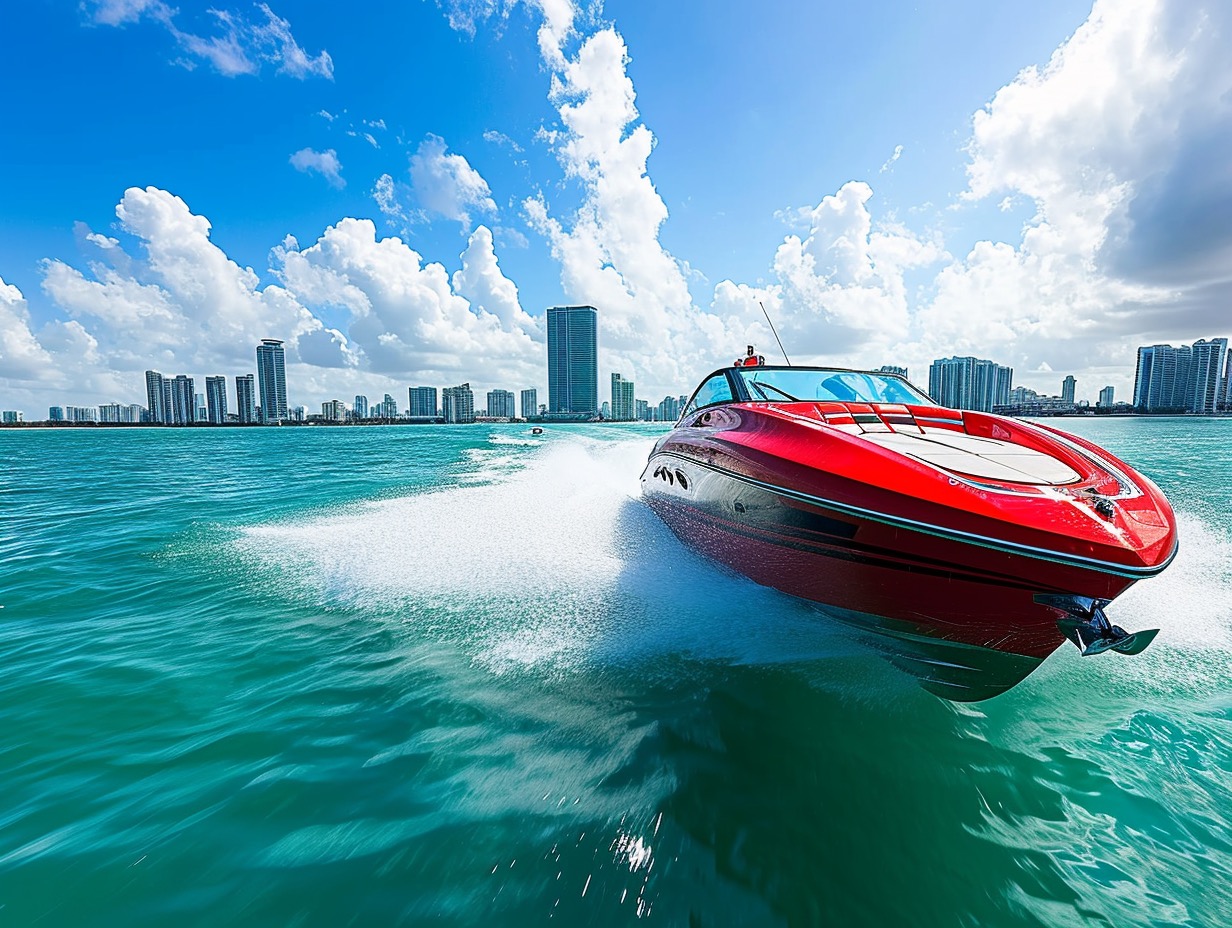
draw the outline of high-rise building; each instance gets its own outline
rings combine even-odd
[[[195,410],[195,395],[193,378],[182,374],[174,377],[170,382],[169,423],[177,425],[189,425],[196,421]]]
[[[597,310],[591,306],[550,307],[547,311],[547,329],[549,414],[579,414],[593,416],[599,409],[597,385]]]
[[[1073,405],[1075,401],[1076,380],[1072,375],[1068,375],[1063,379],[1061,396],[1064,404]]]
[[[116,403],[102,404],[98,407],[98,421],[106,423],[138,423],[143,421],[144,408],[136,404],[125,405]]]
[[[15,424],[24,422],[24,412],[15,410],[5,410],[0,413],[0,422],[7,424]]]
[[[648,401],[639,399],[635,400],[635,418],[639,421],[651,421],[650,411]]]
[[[442,392],[442,415],[446,423],[470,423],[475,421],[473,394],[469,382],[455,387],[445,388]]]
[[[994,406],[1009,404],[1011,384],[1013,373],[1012,368],[996,364],[992,361],[970,357],[955,357],[935,360],[929,367],[929,395],[940,404],[953,408],[983,411],[991,411]]]
[[[194,421],[203,422],[208,421],[208,408],[206,402],[205,395],[197,392],[194,396]]]
[[[263,339],[261,344],[256,349],[257,377],[260,398],[262,421],[268,423],[281,421],[288,418],[285,371],[285,360],[282,340],[272,339]]]
[[[658,421],[667,422],[673,422],[679,418],[682,405],[677,397],[665,396],[663,400],[656,406],[656,417]]]
[[[226,423],[227,414],[226,377],[221,376],[206,376],[207,421],[217,424]]]
[[[487,399],[488,417],[516,418],[515,396],[512,391],[498,389],[488,392]]]
[[[347,412],[345,404],[339,400],[331,400],[322,404],[322,417],[327,420],[340,422],[345,420]]]
[[[254,391],[254,375],[250,374],[236,376],[237,411],[238,421],[242,423],[253,423],[258,422]]]
[[[1111,384],[1100,390],[1097,406],[1104,408],[1111,408],[1114,404],[1114,388]]]
[[[149,370],[145,372],[147,392],[147,405],[149,421],[153,423],[165,423],[169,421],[168,410],[165,404],[164,381],[162,374],[156,371]]]
[[[1217,338],[1209,341],[1199,340],[1192,345],[1185,389],[1185,409],[1200,414],[1209,414],[1215,412],[1225,391],[1223,368],[1228,348],[1228,338]]]
[[[630,380],[625,380],[620,373],[615,372],[611,373],[611,418],[616,421],[630,421],[634,419],[635,411],[634,382]]]
[[[1224,387],[1223,400],[1225,409],[1232,409],[1232,349],[1229,349],[1223,375]]]
[[[377,404],[377,418],[384,419],[395,419],[398,415],[397,405],[395,400],[390,394],[386,393],[381,403]]]
[[[354,399],[353,413],[353,417],[357,419],[364,419],[368,418],[369,412],[369,405],[367,397],[363,395],[356,395]]]
[[[1146,411],[1192,408],[1192,399],[1197,391],[1197,382],[1190,377],[1193,351],[1189,345],[1176,348],[1166,344],[1139,347],[1135,379],[1133,406]]]
[[[63,406],[49,406],[48,422],[56,422],[65,421],[65,411]]]
[[[436,387],[426,386],[408,388],[408,415],[415,419],[434,419],[438,417],[438,391]]]
[[[521,390],[520,397],[521,417],[528,419],[537,415],[538,411],[537,391],[534,387]]]

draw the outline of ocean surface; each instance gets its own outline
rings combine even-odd
[[[859,638],[799,602],[741,579],[690,553],[639,500],[638,477],[658,427],[553,427],[533,438],[526,426],[1,431],[0,443],[0,926],[323,926],[444,925],[1225,926],[1232,925],[1232,419],[1065,419],[1056,423],[1104,444],[1160,483],[1180,514],[1181,554],[1164,576],[1136,585],[1109,609],[1118,625],[1163,630],[1143,656],[1083,658],[1067,644],[1019,687],[988,702],[958,706],[928,694]]]

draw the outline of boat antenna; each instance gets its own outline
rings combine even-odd
[[[759,304],[765,316],[778,345],[783,354],[788,366],[792,366],[790,360],[786,354],[781,341],[766,309],[763,302],[759,300]]]

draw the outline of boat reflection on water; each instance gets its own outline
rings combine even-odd
[[[939,406],[899,375],[831,368],[765,366],[753,355],[748,363],[714,371],[696,390],[674,429],[656,443],[640,479],[646,502],[686,544],[758,582],[813,602],[835,620],[876,632],[875,645],[939,696],[966,701],[989,698],[1018,683],[1068,638],[1087,656],[1109,651],[1136,655],[1150,643],[1157,630],[1128,633],[1108,620],[1103,609],[1133,583],[1164,571],[1177,551],[1176,523],[1170,506],[1155,484],[1092,443],[1051,428],[993,415]]]

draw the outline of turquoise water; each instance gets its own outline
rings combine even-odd
[[[1132,588],[1109,612],[1125,628],[1162,627],[1158,641],[1142,656],[1083,659],[1067,645],[1018,688],[990,701],[961,707],[930,696],[848,632],[787,597],[752,585],[695,557],[639,502],[637,478],[657,429],[558,427],[536,440],[523,427],[0,431],[0,926],[559,924],[1019,926],[1232,925],[1232,420],[1066,420],[1059,423],[1120,453],[1163,486],[1181,515],[1182,553],[1164,576]]]

